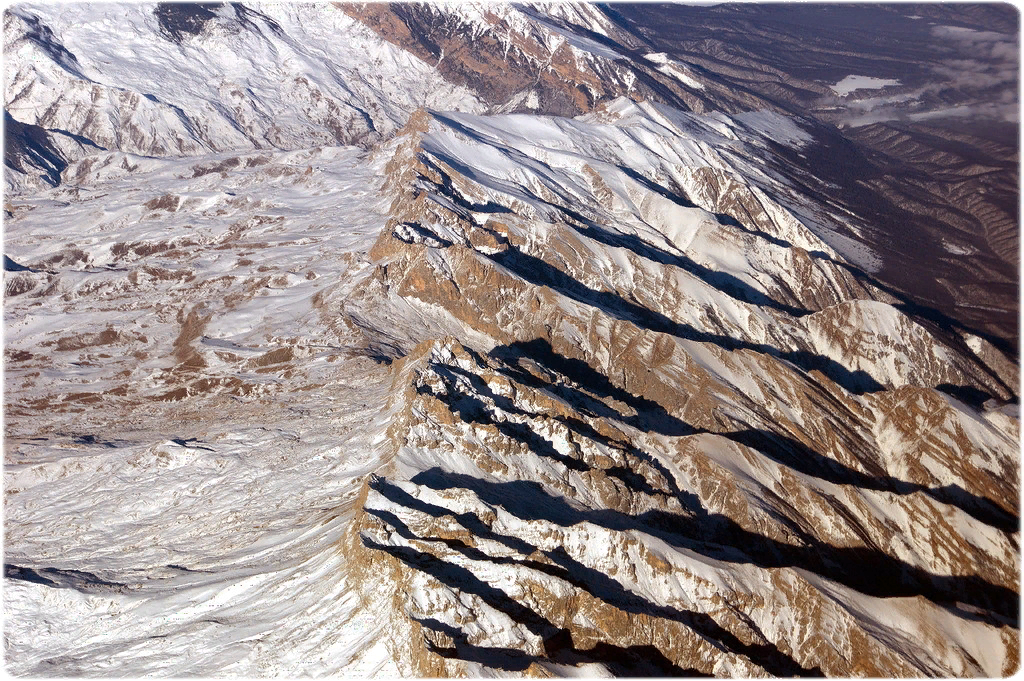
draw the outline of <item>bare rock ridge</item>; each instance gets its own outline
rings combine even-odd
[[[999,73],[1018,21],[996,6],[807,7],[727,6],[160,3],[156,5],[19,5],[5,11],[5,658],[12,675],[344,676],[1001,676],[1019,663],[1019,362],[1016,355],[1016,144],[956,107],[1002,116]],[[970,45],[986,47],[985,84],[952,88],[948,68]],[[849,74],[901,82],[847,97],[834,88]]]
[[[828,271],[840,284],[831,304],[818,311],[771,305],[783,292],[720,285],[711,269],[694,268],[685,256],[667,259],[638,236],[602,237],[598,229],[639,231],[620,210],[613,224],[599,225],[600,198],[572,197],[574,217],[544,193],[578,186],[596,170],[546,183],[554,173],[572,173],[559,161],[577,156],[567,140],[550,132],[542,152],[533,138],[528,162],[521,142],[486,140],[522,164],[518,171],[469,165],[484,153],[459,152],[459,165],[441,160],[458,143],[485,143],[475,124],[498,130],[496,119],[442,116],[407,133],[420,143],[397,139],[390,171],[416,189],[393,202],[393,216],[370,255],[383,263],[355,298],[411,298],[440,309],[500,342],[483,356],[454,341],[425,341],[392,368],[405,383],[406,423],[398,428],[393,472],[370,483],[361,543],[390,555],[410,594],[432,585],[473,600],[404,600],[400,606],[422,625],[427,646],[450,662],[416,673],[456,673],[452,660],[485,664],[491,650],[509,670],[609,660],[583,654],[599,641],[615,641],[619,673],[658,674],[662,655],[681,672],[731,675],[824,673],[830,675],[937,672],[922,652],[888,647],[865,621],[838,619],[832,607],[808,605],[808,631],[842,630],[841,640],[858,641],[855,659],[791,636],[770,614],[784,609],[733,585],[724,599],[740,609],[732,629],[691,595],[699,589],[675,552],[704,554],[713,565],[742,564],[804,604],[868,595],[888,609],[912,597],[923,612],[1016,627],[1015,583],[964,535],[928,534],[930,550],[903,545],[897,526],[877,515],[878,503],[893,504],[907,520],[948,513],[1013,542],[1018,523],[1012,457],[996,467],[959,425],[974,411],[935,388],[974,384],[979,392],[1006,390],[979,358],[968,359],[872,293]],[[674,206],[714,225],[717,237],[744,239],[750,232],[714,222],[701,208]],[[718,303],[688,317],[683,291],[703,290]],[[608,162],[603,186],[617,186],[628,201],[630,175]],[[497,565],[512,571],[512,591],[495,591],[480,575],[493,575]],[[635,597],[680,604],[664,611],[636,605]],[[511,623],[475,627],[470,611]],[[533,213],[546,208],[560,213],[554,227]],[[641,664],[633,652],[648,645],[659,651]],[[514,174],[519,181],[515,198],[501,179]],[[692,623],[698,612],[710,626],[716,637]],[[721,653],[701,652],[699,640],[711,640]],[[677,584],[669,601],[654,585]],[[579,139],[609,139],[607,130]],[[662,621],[644,625],[638,612]]]

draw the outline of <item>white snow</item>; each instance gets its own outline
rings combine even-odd
[[[5,297],[5,347],[31,356],[6,362],[5,561],[51,580],[88,580],[74,589],[9,578],[4,589],[6,668],[14,675],[399,676],[411,673],[390,642],[409,634],[408,617],[439,610],[462,620],[483,645],[543,651],[539,636],[479,598],[410,577],[405,612],[355,592],[343,543],[367,476],[384,471],[401,490],[427,503],[491,518],[494,532],[558,550],[632,594],[662,605],[706,611],[715,598],[742,592],[764,600],[747,615],[769,640],[799,643],[801,623],[791,593],[811,594],[820,621],[836,624],[822,639],[840,649],[842,625],[918,655],[922,635],[940,632],[994,675],[1002,672],[997,630],[918,599],[875,599],[794,567],[767,568],[721,560],[639,529],[611,530],[587,514],[604,503],[584,471],[530,448],[494,449],[495,428],[461,419],[443,423],[415,401],[406,379],[442,387],[440,364],[480,372],[453,339],[486,353],[499,342],[436,303],[399,295],[367,253],[381,234],[416,244],[438,280],[452,279],[463,261],[511,278],[531,276],[491,247],[471,248],[465,230],[504,220],[523,254],[555,261],[565,280],[542,291],[559,319],[553,331],[608,373],[619,368],[612,332],[629,335],[637,358],[667,353],[651,379],[699,387],[673,410],[690,411],[692,397],[715,402],[713,418],[800,429],[825,419],[811,401],[829,392],[759,346],[815,353],[908,385],[926,368],[944,372],[958,359],[886,302],[850,301],[799,319],[758,300],[791,283],[794,246],[842,262],[876,266],[878,258],[853,237],[855,217],[816,203],[770,168],[772,140],[799,150],[814,141],[797,120],[768,111],[698,115],[622,97],[576,120],[526,115],[479,115],[484,107],[470,92],[445,84],[438,72],[327,5],[259,5],[261,33],[232,31],[232,7],[218,9],[223,22],[173,48],[159,35],[150,8],[104,5],[18,5],[4,27],[11,49],[5,103],[31,121],[59,102],[52,125],[88,130],[126,148],[88,153],[67,168],[60,188],[10,197],[4,252],[38,272],[4,274],[27,290]],[[921,496],[858,490],[799,471],[720,434],[654,435],[626,423],[629,406],[608,398],[608,415],[578,413],[583,419],[619,430],[713,512],[743,506],[743,522],[783,532],[766,491],[797,479],[796,496],[832,495],[859,521],[909,524]],[[420,106],[432,117],[414,152],[451,174],[451,197],[418,180],[431,208],[463,218],[412,223],[389,222],[392,199],[380,191],[391,145],[371,153],[338,143],[335,125],[389,134]],[[483,381],[509,408],[460,376],[452,389],[473,397],[492,418],[525,429],[562,458],[585,454],[622,465],[624,451],[582,435],[548,413],[551,401],[570,411],[569,398],[486,376]],[[432,467],[493,482],[533,481],[580,517],[567,527],[546,519],[524,519],[467,489],[435,491],[408,478]],[[996,473],[1017,453],[1012,409],[978,415],[950,398],[949,416],[934,436],[952,448],[954,427],[974,449],[958,463]],[[527,8],[457,4],[447,8],[481,36],[497,15],[517,37],[536,31],[549,48],[569,44],[573,59],[620,59],[614,49],[533,20]],[[875,398],[833,389],[834,403],[856,416],[847,435],[896,465],[907,441]],[[468,557],[437,541],[439,551],[512,599],[531,598],[523,578],[566,600],[575,587],[553,575]],[[945,529],[984,552],[1006,552],[1007,537],[951,505],[926,501],[941,512]],[[81,75],[55,65],[25,34],[29,15],[39,15],[80,61]],[[509,338],[530,327],[524,292],[505,283],[487,291],[509,303],[495,317]],[[422,340],[443,337],[413,369],[399,378],[366,355],[405,353]],[[458,531],[456,517],[436,518],[370,492],[367,507]],[[930,544],[894,541],[888,550],[917,566],[937,561]],[[605,18],[594,7],[561,5],[551,10],[606,34]],[[645,59],[689,87],[703,87],[686,65],[654,52]],[[826,324],[862,330],[866,350],[851,358]],[[832,87],[840,95],[899,83],[852,75]],[[955,653],[942,649],[922,669],[973,673]],[[808,503],[810,524],[842,534],[848,521]],[[932,457],[919,463],[943,485],[961,479],[948,463]],[[516,549],[482,538],[474,548],[496,557],[517,557]],[[740,228],[714,215],[732,202],[745,208]],[[504,107],[540,106],[533,89],[517,93]],[[717,673],[744,674],[741,656],[722,657]],[[547,665],[561,675],[597,674],[599,667]],[[401,546],[402,535],[371,528],[367,536]],[[655,503],[637,493],[629,513],[640,515]],[[748,347],[730,351],[714,340],[727,335]],[[716,477],[709,493],[698,460]],[[476,447],[493,467],[466,455]],[[407,429],[387,431],[401,417]]]
[[[88,421],[65,407],[20,420],[7,433],[5,476],[5,560],[18,566],[86,571],[125,587],[97,587],[93,594],[10,580],[4,590],[8,669],[13,673],[45,673],[49,658],[65,659],[64,670],[85,675],[126,668],[138,673],[267,675],[395,673],[385,650],[374,643],[383,624],[359,608],[346,583],[344,562],[334,547],[347,524],[362,474],[378,465],[374,439],[385,421],[375,420],[391,380],[369,359],[341,364],[331,362],[353,338],[325,333],[312,302],[347,274],[358,275],[358,261],[383,227],[386,198],[377,195],[378,171],[358,149],[322,149],[266,155],[247,168],[247,156],[223,178],[219,172],[191,179],[194,168],[234,157],[228,154],[195,160],[152,160],[134,172],[84,177],[82,189],[69,186],[14,200],[19,215],[5,224],[5,251],[19,262],[34,263],[78,244],[88,261],[54,268],[57,286],[47,307],[35,306],[37,291],[5,300],[5,342],[46,356],[47,373],[8,366],[6,376],[8,415],[22,403],[80,393],[103,393],[127,382],[138,395],[120,409],[93,409]],[[247,396],[213,398],[197,412],[149,398],[169,391],[176,312],[200,308],[212,316],[193,346],[207,361],[206,377],[243,381],[254,387]],[[243,364],[281,347],[293,347],[297,377],[242,369]],[[46,343],[109,328],[120,334],[114,345],[76,350]],[[143,203],[167,194],[203,200],[195,211],[149,211]],[[146,267],[182,271],[194,279],[177,281],[128,276]],[[126,252],[118,244],[158,245],[177,244],[180,251]],[[129,340],[152,356],[139,361],[117,346]],[[53,224],[75,225],[54,240]],[[247,302],[245,287],[264,283]]]
[[[700,90],[704,90],[704,85],[694,78],[689,68],[684,64],[675,60],[670,59],[666,53],[651,53],[643,56],[647,60],[658,65],[659,71],[678,80],[685,85],[691,88]]]
[[[892,86],[900,85],[900,81],[893,79],[886,79],[852,74],[845,77],[834,85],[828,86],[838,95],[844,97],[857,90],[866,89],[879,89]]]
[[[977,249],[968,245],[962,245],[954,244],[946,240],[942,240],[942,245],[945,250],[951,254],[963,256],[977,254]]]
[[[733,118],[771,140],[797,148],[802,148],[814,140],[813,136],[802,128],[790,118],[778,113],[770,111],[751,111],[734,115]]]
[[[143,155],[197,155],[213,151],[304,147],[354,142],[372,134],[368,121],[378,133],[395,130],[418,107],[480,111],[484,107],[468,89],[448,84],[433,67],[379,37],[341,11],[327,5],[257,5],[252,27],[242,27],[231,8],[223,8],[213,27],[177,46],[161,33],[151,5],[23,4],[12,10],[5,25],[5,47],[20,39],[17,50],[5,51],[5,104],[15,119],[84,136],[100,146]],[[26,21],[36,18],[52,30],[58,40],[76,59],[81,73],[73,73],[57,65],[36,43],[23,37],[28,30]],[[86,146],[76,156],[89,152]]]

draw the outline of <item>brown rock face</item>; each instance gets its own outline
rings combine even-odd
[[[578,64],[566,43],[551,51],[545,43],[543,32],[534,25],[526,34],[514,30],[499,16],[485,11],[484,20],[493,30],[466,41],[466,36],[479,30],[455,15],[425,4],[388,3],[337,3],[337,7],[375,31],[384,39],[412,53],[427,63],[436,64],[439,71],[448,81],[471,88],[492,104],[505,104],[517,95],[536,91],[536,113],[572,116],[589,110],[597,99],[606,98],[607,94],[599,76],[584,65]]]
[[[622,249],[611,270],[605,254],[621,246],[571,221],[539,225],[521,201],[494,192],[430,152],[443,126],[418,122],[406,140],[396,141],[388,178],[393,217],[372,250],[378,272],[354,297],[381,308],[413,302],[481,336],[425,340],[392,365],[396,415],[389,432],[395,457],[369,484],[357,535],[361,550],[385,562],[404,595],[395,604],[415,625],[409,654],[420,674],[563,673],[568,666],[633,676],[902,675],[1005,673],[1017,663],[1017,429],[1014,421],[950,397],[954,384],[1004,400],[1006,372],[979,358],[986,352],[950,345],[885,302],[885,292],[862,285],[838,259],[812,258],[803,247],[789,247],[765,274],[767,299],[724,286],[715,289],[722,310],[738,301],[773,320],[764,328],[709,309],[688,317],[691,274],[714,283],[716,273],[696,240],[676,259],[654,257],[653,247]],[[778,227],[774,218],[751,203],[737,226],[718,224],[715,238],[742,240]],[[578,170],[597,191],[572,207],[581,212],[614,203],[608,183],[589,165]],[[742,206],[751,190],[711,181],[707,189],[717,206]],[[460,207],[505,201],[484,218]],[[984,654],[970,636],[989,640]]]
[[[629,45],[631,36],[621,35],[624,45],[607,38],[612,47],[595,52],[575,47],[573,42],[566,40],[557,20],[549,17],[550,23],[537,22],[530,8],[494,5],[466,12],[425,3],[338,3],[334,6],[376,32],[380,37],[436,67],[447,81],[469,88],[496,109],[505,112],[526,112],[544,115],[573,116],[593,110],[599,104],[624,95],[668,101],[685,110],[705,111],[709,101],[699,93],[685,87],[641,59],[622,59],[623,55],[638,56]],[[588,19],[600,15],[585,9]],[[603,19],[614,34],[614,25]]]
[[[996,677],[1019,666],[1019,370],[1016,348],[1016,132],[939,120],[973,107],[972,83],[932,78],[981,44],[1004,68],[987,68],[986,79],[1007,79],[1018,20],[999,6],[928,7],[828,6],[804,15],[781,6],[281,4],[13,7],[4,16],[9,93],[7,166],[15,172],[5,209],[5,663],[13,675],[408,676]],[[841,96],[831,82],[868,71],[903,83]],[[909,264],[919,247],[941,265],[923,285],[927,264]],[[896,106],[904,120],[861,123]]]
[[[1011,636],[1004,600],[1013,596],[1012,563],[993,563],[948,522],[964,511],[996,524],[1013,512],[985,502],[1008,491],[992,487],[949,492],[932,478],[887,475],[877,460],[810,464],[811,446],[751,428],[703,431],[670,414],[652,399],[631,394],[585,364],[567,359],[540,343],[499,346],[484,358],[451,339],[422,345],[397,368],[397,381],[409,380],[392,433],[398,448],[393,466],[371,482],[359,531],[363,547],[387,555],[406,596],[397,606],[422,625],[423,655],[521,672],[533,665],[600,664],[614,673],[633,675],[919,674],[927,671],[917,655],[880,638],[860,607],[881,607],[921,634],[920,650],[945,645],[933,630],[952,600],[990,620],[984,626]],[[901,509],[911,530],[932,537],[929,551],[908,555],[903,531],[877,516],[873,507],[883,499]],[[953,472],[961,465],[932,450],[927,463]],[[777,482],[771,487],[752,481],[768,470]],[[903,426],[935,420],[893,415]],[[452,673],[438,661],[420,672]],[[978,469],[960,469],[959,475],[981,480]],[[948,503],[958,510],[935,514]]]

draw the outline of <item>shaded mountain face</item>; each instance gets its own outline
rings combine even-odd
[[[22,124],[13,118],[5,111],[4,129],[5,133],[5,147],[4,151],[5,165],[8,169],[25,174],[32,172],[40,173],[39,178],[53,186],[59,184],[61,171],[68,166],[60,152],[52,144],[46,130],[38,126]]]
[[[997,676],[1019,666],[1019,416],[1016,89],[1018,15],[1002,5],[796,6],[238,4],[18,5],[5,12],[5,628],[12,674],[475,676]]]
[[[826,195],[859,215],[871,215],[871,226],[860,239],[885,255],[881,277],[958,323],[992,335],[992,339],[1010,352],[1017,352],[1018,284],[1018,62],[1019,13],[1008,5],[793,6],[723,5],[709,7],[626,4],[608,7],[626,34],[640,36],[645,46],[697,68],[727,102],[732,92],[749,91],[786,111],[839,127],[841,150],[827,144],[807,162],[795,158],[790,161],[842,188]]]

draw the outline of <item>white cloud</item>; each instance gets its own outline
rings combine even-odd
[[[915,89],[885,96],[861,98],[850,101],[827,98],[821,103],[844,106],[849,111],[842,123],[854,127],[892,120],[926,120],[939,117],[981,117],[1014,122],[1019,120],[1018,85],[1019,77],[1019,47],[1016,35],[951,26],[936,26],[931,29],[931,34],[945,46],[950,57],[931,67],[936,79]],[[961,93],[950,98],[951,89]],[[956,103],[957,99],[971,101],[967,103]],[[953,101],[947,105],[935,100]]]

